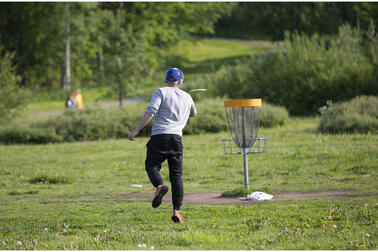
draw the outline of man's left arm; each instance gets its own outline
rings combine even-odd
[[[190,117],[195,117],[197,115],[197,111],[194,103],[192,100],[192,103],[190,111]]]

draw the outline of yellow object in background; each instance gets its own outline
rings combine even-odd
[[[76,106],[77,110],[78,108],[79,110],[84,108],[82,96],[81,91],[80,89],[77,89],[73,94],[72,96],[75,101]]]

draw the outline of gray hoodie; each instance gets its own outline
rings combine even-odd
[[[145,112],[154,117],[154,122],[152,128],[152,135],[165,134],[176,134],[182,136],[182,131],[186,124],[189,117],[195,116],[197,112],[195,105],[192,98],[189,94],[182,90],[178,88],[172,87],[164,87],[162,88],[157,88],[154,92],[150,103]]]

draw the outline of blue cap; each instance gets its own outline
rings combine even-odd
[[[168,70],[166,76],[166,81],[175,82],[175,81],[179,81],[181,78],[181,71],[179,69],[175,68],[172,68]]]

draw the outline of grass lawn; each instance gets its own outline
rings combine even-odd
[[[186,40],[181,42],[176,46],[167,51],[167,56],[171,57],[171,65],[182,69],[185,75],[185,79],[190,81],[195,78],[214,72],[224,65],[233,64],[250,56],[265,52],[271,48],[272,44],[271,42],[260,41],[256,42],[248,41],[230,40],[211,38],[206,39],[197,39],[194,41],[188,41]]]
[[[56,144],[0,146],[0,249],[152,249],[205,249],[377,249],[377,173],[378,135],[331,135],[315,134],[318,119],[291,119],[283,128],[261,129],[258,136],[269,138],[268,153],[249,155],[250,185],[255,190],[270,190],[274,192],[346,191],[359,197],[351,199],[313,199],[263,202],[257,205],[222,205],[218,206],[186,204],[182,208],[185,224],[181,226],[170,221],[171,205],[164,203],[157,209],[153,209],[150,204],[137,198],[127,198],[120,196],[129,193],[140,193],[152,195],[154,191],[144,170],[145,146],[148,138],[138,138],[136,142],[117,140]],[[221,152],[220,139],[230,137],[226,131],[221,133],[184,136],[184,180],[185,192],[223,192],[243,186],[242,156],[238,155],[225,155]],[[163,178],[169,184],[166,162],[162,169]],[[143,188],[134,188],[131,184],[142,184]],[[368,193],[373,196],[357,196]]]

